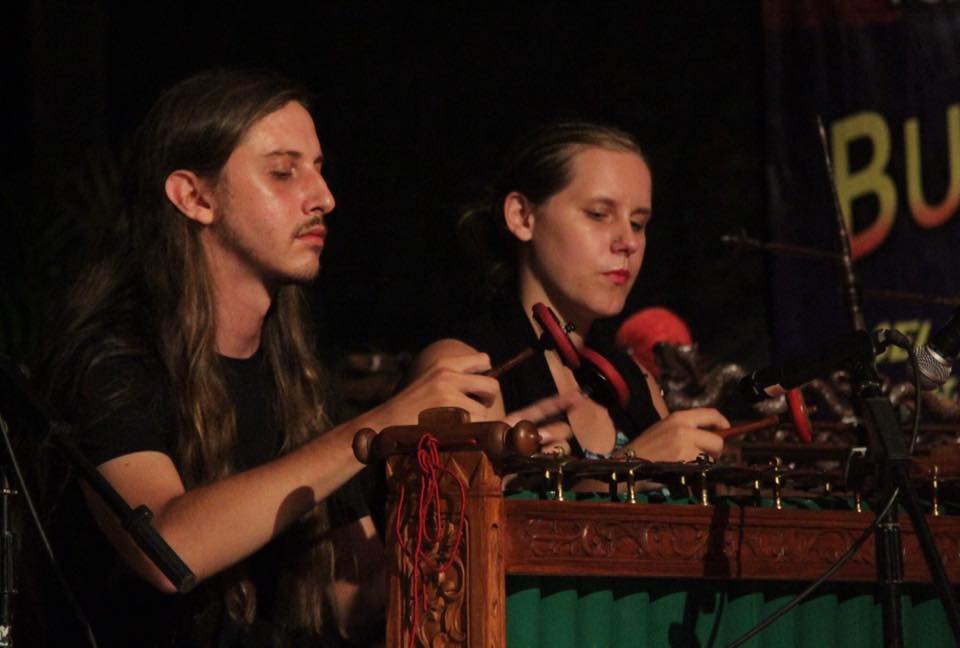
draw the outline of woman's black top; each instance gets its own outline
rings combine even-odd
[[[529,347],[539,344],[533,328],[516,296],[501,293],[486,310],[470,321],[464,323],[458,338],[490,356],[492,366],[496,367]],[[613,407],[609,410],[617,433],[616,447],[620,447],[637,436],[661,418],[654,406],[644,373],[628,355],[599,340],[587,337],[586,345],[603,355],[622,375],[631,392],[631,398],[626,408]],[[557,388],[543,353],[538,352],[499,378],[506,413],[511,412],[556,394]],[[572,451],[580,456],[584,454],[574,439]]]

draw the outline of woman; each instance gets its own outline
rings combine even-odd
[[[460,224],[486,256],[493,276],[500,286],[490,308],[468,324],[461,338],[440,340],[423,351],[414,368],[427,367],[439,359],[479,350],[489,354],[494,367],[535,342],[542,330],[531,315],[532,306],[539,301],[554,309],[562,324],[573,324],[572,341],[582,347],[597,319],[619,315],[641,267],[651,213],[651,174],[639,146],[630,135],[613,128],[587,123],[563,123],[538,131],[518,148],[501,175],[487,206],[467,211]],[[565,419],[540,427],[545,451],[557,448],[588,456],[609,456],[629,451],[649,460],[691,460],[704,453],[717,457],[723,449],[722,438],[709,430],[730,427],[726,419],[714,409],[697,409],[669,414],[657,383],[626,356],[601,347],[601,351],[624,376],[633,393],[628,408],[607,409],[588,399],[579,399],[567,409]],[[564,394],[579,390],[574,375],[553,350],[535,356],[501,377],[501,392],[496,398],[494,412],[504,415],[557,392]]]

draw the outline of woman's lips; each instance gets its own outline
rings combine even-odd
[[[601,274],[616,285],[624,285],[629,281],[631,274],[628,270],[612,270]]]

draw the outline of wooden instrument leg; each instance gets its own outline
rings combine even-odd
[[[424,574],[427,608],[421,612],[414,645],[428,645],[502,647],[505,643],[505,567],[503,555],[503,503],[500,478],[483,452],[465,451],[442,454],[444,467],[465,481],[467,488],[464,534],[460,549],[450,569],[442,575],[428,570]],[[389,609],[387,623],[387,647],[409,646],[413,594],[410,589],[413,564],[410,556],[416,532],[417,465],[408,457],[397,456],[389,459],[387,469],[391,492],[388,507],[388,565]],[[441,477],[441,501],[446,539],[442,546],[448,549],[456,532],[460,503],[460,491],[449,475]],[[399,484],[406,484],[404,511],[397,511]],[[396,538],[396,517],[404,514],[401,527],[403,538]],[[438,557],[445,561],[448,557],[444,553]]]

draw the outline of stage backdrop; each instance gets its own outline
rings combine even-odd
[[[833,251],[838,250],[837,220],[816,125],[817,114],[824,122],[840,205],[851,239],[854,268],[864,290],[863,303],[868,327],[894,326],[921,343],[950,317],[950,306],[877,297],[874,291],[902,291],[955,298],[960,292],[960,40],[960,3],[891,2],[887,0],[827,1],[767,0],[763,6],[766,50],[767,154],[771,230],[774,241]],[[773,281],[773,337],[776,356],[809,353],[852,330],[851,319],[841,291],[838,267],[830,263],[777,256],[770,258]],[[906,354],[885,354],[881,370],[899,376]],[[946,389],[955,388],[955,377]]]

